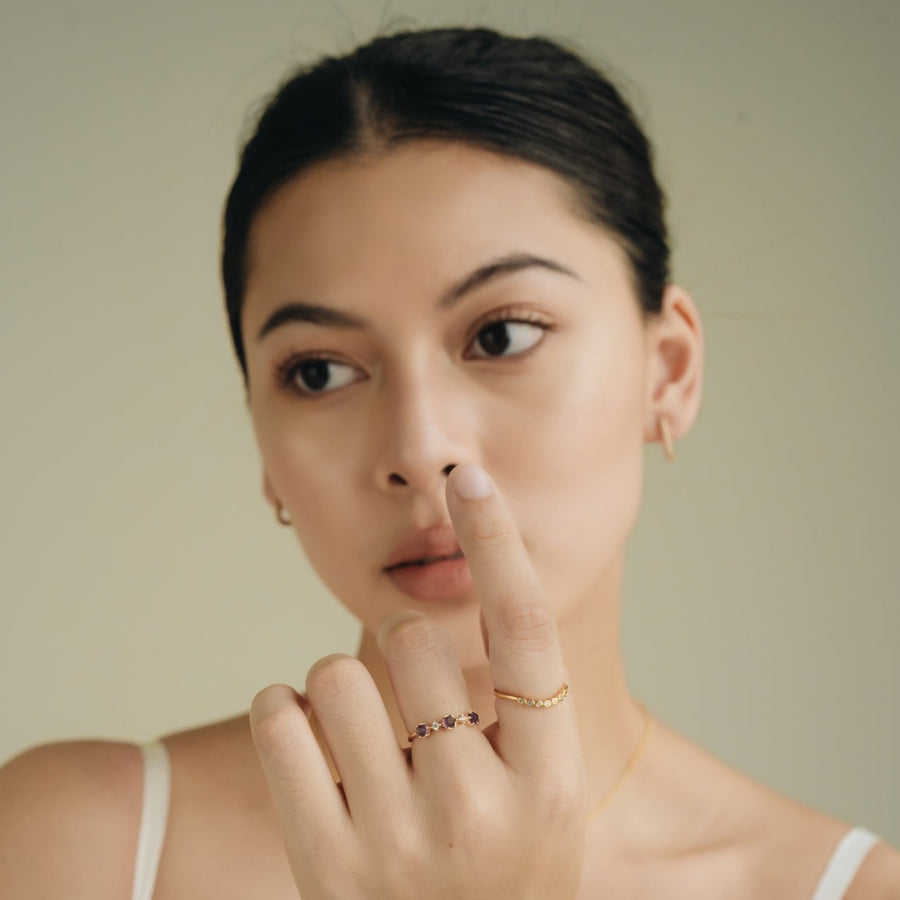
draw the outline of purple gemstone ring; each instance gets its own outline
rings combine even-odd
[[[440,730],[452,730],[458,725],[478,726],[479,716],[474,710],[456,715],[448,714],[429,723],[421,723],[407,736],[410,742],[417,738],[425,738]]]

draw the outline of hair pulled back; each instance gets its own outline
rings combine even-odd
[[[266,105],[240,155],[238,170],[229,192],[224,210],[221,270],[233,345],[246,382],[247,366],[240,321],[246,281],[248,237],[254,217],[266,200],[281,186],[317,162],[385,150],[416,138],[459,141],[545,167],[561,176],[575,190],[584,218],[604,228],[624,249],[630,261],[635,289],[644,316],[658,311],[669,274],[669,246],[664,216],[665,198],[654,174],[651,147],[629,106],[605,75],[572,51],[545,37],[512,37],[484,28],[440,28],[406,31],[379,37],[343,56],[327,56],[292,73]]]

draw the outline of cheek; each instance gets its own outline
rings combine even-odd
[[[346,466],[333,453],[329,460],[306,466],[295,458],[287,463],[282,476],[286,499],[293,512],[293,528],[308,562],[324,585],[351,613],[364,620],[371,604],[368,598],[373,580],[377,579],[376,564],[383,552],[373,545],[373,537],[379,533],[367,523],[361,508],[359,491],[351,488]],[[305,461],[314,462],[308,455]]]
[[[546,512],[541,522],[541,561],[547,588],[559,596],[576,598],[592,588],[619,558],[636,521],[641,501],[643,478],[643,450],[641,440],[623,440],[616,444],[606,443],[598,447],[596,455],[580,452],[572,455],[558,481],[556,491],[548,491],[538,501]]]
[[[349,443],[339,434],[326,433],[315,417],[309,417],[291,403],[277,399],[267,403],[262,402],[253,411],[253,423],[256,440],[264,466],[276,491],[284,502],[299,508],[319,509],[318,499],[323,496],[336,497],[347,480],[341,452]]]
[[[264,410],[254,414],[254,426],[263,464],[276,494],[292,512],[295,530],[311,563],[321,576],[335,565],[332,559],[343,558],[351,551],[350,542],[359,535],[358,530],[348,528],[348,524],[359,518],[359,495],[353,489],[349,472],[350,462],[342,457],[342,450],[352,446],[346,442],[323,440],[320,434],[311,436],[300,422],[295,427],[284,424],[286,418],[283,414],[267,416]]]
[[[641,358],[635,349],[625,349],[610,355],[601,367],[593,360],[568,372],[569,386],[556,391],[556,402],[530,421],[530,436],[522,433],[518,442],[506,442],[517,462],[513,480],[503,486],[512,497],[525,499],[514,510],[523,535],[529,536],[535,564],[551,596],[574,598],[588,590],[615,561],[635,523],[640,506],[643,481],[643,384],[635,360]]]

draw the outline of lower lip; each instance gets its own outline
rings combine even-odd
[[[400,590],[409,597],[424,602],[440,601],[452,598],[472,588],[474,584],[467,562],[464,557],[459,557],[425,564],[399,567],[391,570],[386,573]]]

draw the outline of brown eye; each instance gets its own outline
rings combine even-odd
[[[481,328],[473,342],[482,352],[473,354],[478,358],[486,358],[519,355],[537,344],[549,326],[541,323],[511,319],[503,319],[489,323]]]
[[[306,397],[328,393],[354,382],[354,367],[331,359],[318,357],[290,359],[280,370],[279,379],[285,386]]]

